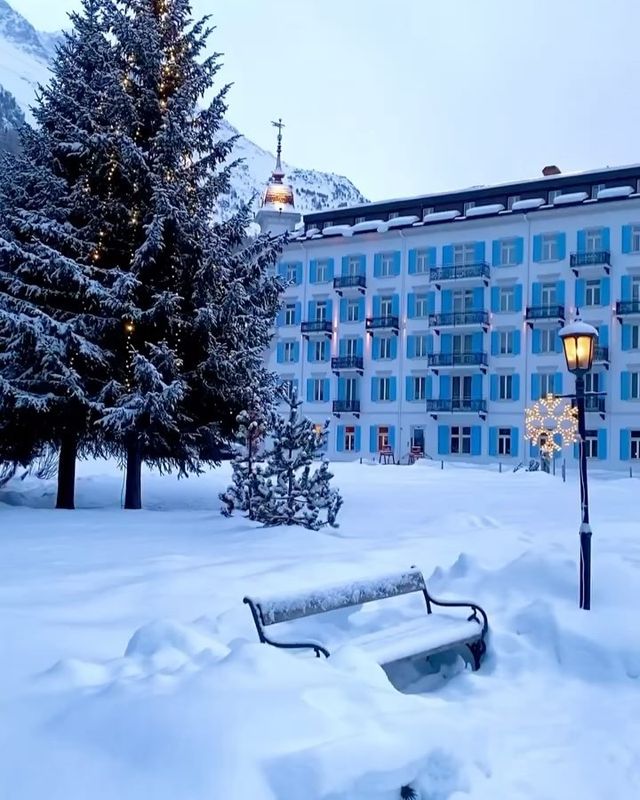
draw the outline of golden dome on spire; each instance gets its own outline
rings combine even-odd
[[[283,169],[281,160],[282,146],[282,130],[285,126],[280,118],[277,122],[272,122],[272,125],[278,128],[277,155],[275,168],[272,173],[262,199],[262,208],[280,211],[293,210],[295,206],[293,186],[284,183],[285,174]]]

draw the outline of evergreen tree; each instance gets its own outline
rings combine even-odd
[[[317,531],[326,524],[337,527],[336,519],[343,502],[338,491],[329,487],[332,476],[325,458],[316,470],[312,471],[313,460],[325,443],[328,433],[328,421],[322,431],[317,431],[314,425],[300,413],[301,402],[294,391],[281,397],[288,409],[287,416],[277,416],[271,436],[271,445],[266,454],[265,481],[258,484],[258,495],[253,504],[255,519],[269,526],[280,525],[300,525]]]
[[[254,518],[253,500],[258,494],[264,479],[261,465],[264,461],[264,454],[262,449],[264,437],[268,426],[264,416],[253,411],[243,411],[238,416],[238,430],[236,436],[237,447],[235,456],[232,466],[233,471],[232,484],[219,496],[222,503],[221,513],[225,516],[230,516],[235,510],[246,512],[250,519]]]

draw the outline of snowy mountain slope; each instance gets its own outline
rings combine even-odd
[[[53,55],[58,39],[58,35],[39,32],[4,0],[0,0],[0,95],[3,89],[13,97],[29,122],[34,121],[29,109],[33,101],[38,85],[48,81],[48,65]],[[285,165],[288,179],[295,187],[298,211],[304,212],[367,202],[356,187],[344,176]],[[232,157],[245,159],[235,172],[231,193],[223,203],[223,213],[231,213],[241,203],[259,200],[275,162],[275,156],[242,136],[237,145]],[[3,106],[10,107],[7,97],[0,108],[0,132],[15,127],[15,114],[3,113]],[[222,131],[222,136],[232,136],[239,132],[228,123]]]

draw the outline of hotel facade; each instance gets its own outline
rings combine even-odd
[[[640,165],[563,176],[551,167],[541,179],[371,204],[305,215],[302,226],[293,231],[277,269],[288,282],[268,363],[286,385],[296,388],[306,416],[318,423],[331,419],[328,454],[331,459],[377,458],[390,448],[396,460],[406,461],[413,447],[434,458],[518,462],[537,456],[537,448],[525,440],[525,408],[549,393],[565,395],[574,391],[574,379],[566,370],[558,330],[578,314],[599,331],[593,369],[587,376],[587,454],[602,465],[620,468],[640,461]],[[282,229],[291,228],[299,218],[291,208],[269,208],[257,214]],[[562,451],[567,460],[575,458],[573,448]]]

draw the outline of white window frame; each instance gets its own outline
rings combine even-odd
[[[285,326],[290,326],[295,325],[296,307],[295,303],[288,303],[285,305],[284,322]]]
[[[603,230],[600,226],[596,228],[590,228],[585,230],[585,252],[589,253],[598,252],[603,249]]]
[[[508,238],[500,241],[500,266],[515,266],[517,263],[517,238]]]
[[[499,308],[500,312],[515,312],[515,287],[510,286],[508,287],[500,287],[499,294]]]
[[[631,280],[631,301],[640,301],[640,276],[633,276]]]
[[[465,289],[461,290],[454,290],[452,299],[453,311],[455,314],[464,313],[471,310],[473,305],[473,292],[469,289]]]
[[[380,277],[392,277],[394,272],[394,253],[382,253],[380,259]]]
[[[393,312],[393,296],[382,296],[380,299],[380,317],[388,317],[392,316]]]
[[[552,205],[556,197],[557,197],[561,194],[561,190],[559,189],[553,189],[548,191],[548,204]]]
[[[344,391],[345,395],[344,399],[349,402],[356,401],[358,398],[358,383],[356,377],[349,377],[345,378],[344,387]]]
[[[377,436],[378,452],[382,451],[385,448],[390,446],[389,439],[389,426],[378,426]]]
[[[366,217],[364,216],[357,216],[359,217],[355,217],[354,224],[358,224],[362,223],[366,221]]]
[[[540,331],[540,353],[548,354],[556,352],[556,342],[557,332],[555,328],[546,328],[542,327]]]
[[[425,375],[421,375],[419,376],[412,376],[413,384],[413,399],[422,401],[426,399],[426,394],[427,380]]]
[[[600,390],[600,377],[601,373],[596,371],[592,371],[585,374],[585,391],[587,394],[592,393],[598,393]]]
[[[417,334],[415,341],[415,358],[426,358],[428,355],[428,334]]]
[[[329,269],[329,261],[325,259],[318,261],[316,265],[316,283],[325,283],[328,281]]]
[[[630,372],[630,388],[629,395],[630,399],[635,400],[640,399],[640,371],[635,370]]]
[[[315,321],[328,321],[327,318],[328,304],[326,300],[320,300],[315,302]]]
[[[347,300],[347,307],[346,322],[359,322],[360,320],[359,313],[360,315],[360,302],[357,300]]]
[[[333,226],[334,222],[330,220],[322,223],[322,229],[324,230],[326,228]]]
[[[355,426],[346,426],[344,432],[344,450],[347,452],[355,452],[355,443],[356,439],[355,432]]]
[[[631,247],[631,252],[637,253],[640,252],[640,224],[635,224],[631,226],[630,249]]]
[[[390,377],[385,376],[379,378],[378,383],[378,401],[390,401]]]
[[[540,290],[541,306],[546,307],[557,305],[557,284],[554,282],[546,282],[541,284]]]
[[[313,362],[319,363],[327,360],[326,353],[328,342],[326,339],[321,339],[314,342],[313,353]]]
[[[435,207],[424,207],[422,210],[422,215],[423,219],[427,216],[435,212]]]
[[[631,325],[630,345],[630,349],[635,350],[640,349],[640,325],[636,324]]]
[[[473,334],[452,334],[452,351],[455,353],[469,353],[473,352]]]
[[[544,373],[540,373],[540,394],[541,398],[545,397],[548,394],[553,394],[555,379],[555,373],[546,372]]]
[[[499,355],[512,355],[514,352],[514,331],[509,330],[509,331],[499,331],[498,348]]]
[[[508,210],[512,210],[514,203],[520,201],[521,197],[520,195],[509,195],[507,201],[507,208]]]
[[[415,314],[416,318],[428,318],[428,294],[416,294],[415,299]]]
[[[324,396],[324,392],[325,380],[322,378],[314,378],[313,389],[313,402],[325,402],[328,400]]]
[[[288,263],[286,269],[286,280],[289,282],[297,283],[298,271],[296,263]]]
[[[633,460],[640,460],[640,430],[630,430],[630,458]]]
[[[358,342],[358,337],[345,337],[344,342],[344,349],[346,357],[352,358],[357,356]]]
[[[541,245],[541,261],[546,262],[559,261],[559,244],[558,235],[555,233],[548,233],[546,234],[542,234]]]
[[[283,363],[295,363],[295,351],[296,341],[284,341],[283,344]]]
[[[587,458],[598,458],[598,434],[597,430],[586,430],[586,434],[584,442],[585,453]]]
[[[356,256],[350,256],[347,263],[348,274],[350,277],[354,277],[360,275],[361,263],[360,257]]]
[[[471,452],[471,426],[452,426],[450,429],[450,452],[455,455],[469,455]]]
[[[417,250],[416,255],[415,268],[416,274],[424,274],[428,273],[430,268],[428,263],[429,259],[428,250],[424,249],[422,250]]]
[[[503,456],[510,456],[512,449],[512,433],[511,428],[498,428],[497,454]]]
[[[388,360],[392,358],[392,336],[380,336],[379,339],[379,360]]]
[[[472,209],[476,206],[476,202],[474,201],[467,201],[464,203],[463,210],[464,214],[466,215],[468,211]]]
[[[395,211],[393,212],[389,212],[388,219],[388,220],[392,220],[397,218],[400,216],[400,212],[399,211]]]
[[[513,374],[509,373],[510,374],[500,374],[498,377],[498,400],[513,400]]]
[[[475,263],[475,243],[467,243],[460,243],[453,245],[453,266],[463,266]]]
[[[601,283],[599,279],[586,280],[585,287],[585,306],[588,307],[601,305]]]
[[[606,185],[602,183],[598,184],[594,184],[592,187],[591,194],[591,198],[593,199],[597,199],[598,193],[602,190],[606,188]]]

